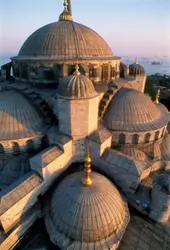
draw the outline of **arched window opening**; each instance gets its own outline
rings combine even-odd
[[[14,142],[12,144],[12,150],[13,154],[18,155],[16,154],[20,154],[20,148],[18,143]]]
[[[162,138],[164,136],[165,128],[162,130]]]
[[[41,150],[43,150],[49,147],[49,141],[47,136],[43,136],[41,140]]]
[[[35,150],[34,141],[32,140],[28,140],[26,143],[27,151],[29,154],[33,154]]]
[[[126,135],[122,133],[122,134],[119,135],[118,144],[125,144],[126,139]]]
[[[145,143],[149,143],[150,141],[151,134],[150,133],[146,133],[148,134],[145,134],[145,141],[144,139]]]
[[[132,144],[138,144],[139,142],[139,135],[138,134],[134,134],[132,137]]]
[[[159,138],[159,132],[158,130],[155,134],[155,140],[158,140]]]

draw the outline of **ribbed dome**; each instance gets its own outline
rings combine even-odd
[[[163,112],[158,106],[154,104],[150,98],[146,95],[139,91],[131,88],[121,88],[113,98],[107,110],[104,118],[104,122],[107,128],[111,130],[120,131],[127,131],[131,132],[144,131],[150,131],[158,129],[163,127],[167,125],[169,121],[169,115],[167,112]]]
[[[137,76],[145,75],[145,71],[142,65],[141,65],[136,62],[132,63],[134,64],[129,65],[129,75],[134,76],[134,77]]]
[[[83,186],[81,182],[83,171],[78,173],[75,173],[69,176],[62,181],[54,192],[51,199],[46,207],[45,220],[48,232],[52,241],[62,249],[71,249],[74,245],[74,249],[91,249],[90,247],[97,249],[99,245],[101,249],[111,249],[112,246],[117,245],[123,234],[129,220],[129,214],[127,205],[114,185],[107,179],[101,175],[93,172],[91,175],[93,182],[92,186],[88,187]]]
[[[31,137],[36,136],[44,132],[45,126],[40,116],[39,115],[30,103],[20,94],[15,91],[9,91],[1,92],[0,90],[0,119],[1,123],[0,136],[0,140],[11,140],[27,138]]]
[[[75,22],[69,21],[59,21],[47,25],[39,29],[32,34],[25,42],[21,48],[18,55],[17,59],[21,59],[24,58],[38,60],[42,58],[43,59],[67,60],[80,59],[112,58],[113,56],[111,49],[101,36],[91,29],[81,24]]]
[[[98,95],[94,88],[93,84],[89,78],[83,75],[69,75],[63,79],[60,84],[57,91],[59,95],[70,99],[77,99],[90,98],[95,96]]]

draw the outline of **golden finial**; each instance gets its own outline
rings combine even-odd
[[[136,56],[134,63],[134,64],[138,64],[138,61]]]
[[[160,89],[158,88],[155,101],[156,104],[159,104],[160,91]]]
[[[78,61],[78,59],[75,66],[75,70],[73,74],[77,76],[80,76],[81,74],[79,70]]]
[[[64,4],[63,2],[64,7],[64,11],[60,14],[59,19],[61,21],[72,21],[73,20],[71,12],[71,4],[70,0],[68,4],[68,0],[64,0]]]
[[[87,153],[85,157],[84,170],[84,175],[82,179],[82,183],[83,185],[89,187],[87,186],[91,186],[93,182],[92,181],[91,176],[90,178],[91,168],[91,159],[89,151],[89,147]]]

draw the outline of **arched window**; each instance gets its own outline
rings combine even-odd
[[[5,153],[4,148],[2,144],[0,144],[0,154],[4,154]]]
[[[29,140],[26,142],[27,152],[30,154],[34,153],[34,149],[35,149],[34,145],[34,141],[33,140]]]
[[[125,144],[126,139],[126,135],[122,133],[119,135],[118,144]]]
[[[158,130],[155,134],[155,140],[158,140],[159,138],[159,132]]]
[[[12,148],[13,154],[20,154],[20,151],[19,144],[15,142],[12,143]]]
[[[162,138],[164,136],[165,128],[162,130]]]
[[[132,137],[132,144],[138,144],[139,142],[139,135],[138,134],[134,134]]]
[[[41,150],[43,150],[49,147],[49,141],[47,136],[43,136],[41,140]]]
[[[151,135],[152,134],[149,133],[145,134],[145,137],[144,141],[145,143],[149,143]]]

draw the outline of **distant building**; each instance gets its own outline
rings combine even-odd
[[[72,16],[71,1],[64,0],[64,9],[60,16],[59,21],[45,26],[34,32],[25,42],[16,57],[11,58],[12,62],[3,66],[1,77],[6,75],[0,85],[0,235],[0,249],[14,249],[32,227],[35,222],[40,218],[45,221],[45,226],[51,242],[60,249],[117,249],[124,250],[137,249],[139,240],[143,237],[139,230],[136,235],[131,233],[135,221],[140,220],[144,228],[150,226],[153,231],[165,230],[159,236],[161,241],[168,245],[170,238],[168,234],[170,215],[170,135],[167,128],[170,121],[170,114],[164,105],[159,103],[159,91],[154,103],[144,92],[146,77],[144,68],[135,60],[134,64],[127,65],[120,61],[120,57],[115,57],[107,43],[96,32],[85,26],[74,22]],[[157,223],[149,225],[149,219],[144,218],[138,219],[133,210],[129,210],[128,205],[132,206],[139,211],[141,216],[145,215],[152,220],[160,223],[157,230]],[[147,234],[153,245],[146,242],[145,249],[157,244],[157,236],[152,238],[152,234]],[[14,83],[6,81],[13,67]]]

